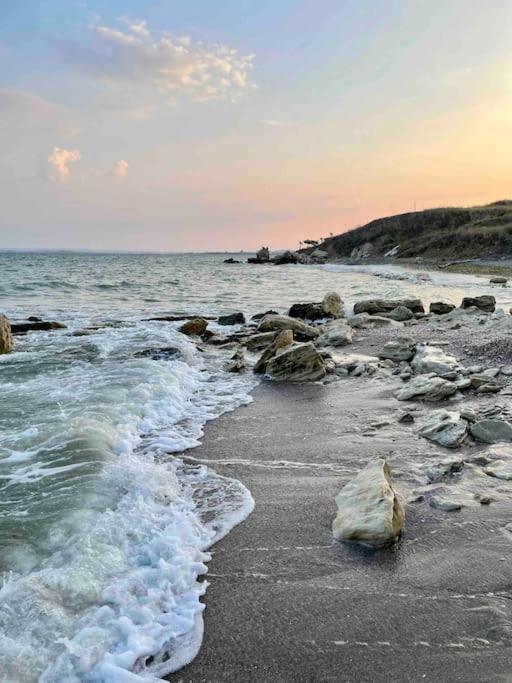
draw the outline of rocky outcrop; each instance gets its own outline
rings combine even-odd
[[[316,328],[306,324],[299,320],[288,316],[274,315],[268,315],[261,319],[258,326],[258,331],[265,332],[287,329],[293,330],[294,337],[300,341],[306,341],[316,339],[319,335],[319,330]]]
[[[388,359],[395,362],[408,361],[412,359],[415,353],[415,344],[410,338],[399,338],[397,339],[386,342],[378,355],[380,359]]]
[[[205,319],[201,318],[195,318],[184,323],[179,329],[180,332],[188,336],[201,336],[206,332],[208,323]]]
[[[247,259],[247,263],[258,264],[270,263],[270,253],[268,247],[263,247],[258,250],[255,257],[251,257]]]
[[[477,440],[486,443],[512,442],[512,424],[504,421],[491,419],[484,419],[476,422],[470,425],[469,429],[472,436]]]
[[[374,247],[371,242],[367,242],[362,245],[351,250],[350,258],[357,259],[362,259],[369,258],[374,252]]]
[[[450,303],[440,302],[431,302],[429,309],[430,313],[438,315],[444,315],[449,313],[455,309],[455,305]]]
[[[414,313],[424,313],[423,303],[418,299],[392,300],[371,299],[358,302],[354,305],[354,314],[365,313],[372,315],[384,313],[388,313],[400,306],[410,309]]]
[[[344,316],[343,302],[340,296],[335,292],[327,292],[322,301],[321,306],[326,316],[336,319]]]
[[[335,499],[338,509],[337,514],[333,522],[333,534],[336,539],[341,541],[352,542],[378,547],[389,544],[395,541],[402,531],[405,521],[405,516],[403,508],[392,486],[389,466],[384,459],[380,458],[368,464],[353,480],[346,484]]]
[[[0,354],[10,353],[13,349],[13,341],[10,324],[8,320],[4,315],[0,315]]]
[[[395,394],[396,398],[401,401],[419,398],[429,401],[439,401],[453,395],[457,390],[457,385],[436,375],[431,374],[418,376],[413,378]]]
[[[242,372],[245,368],[245,362],[244,355],[241,349],[238,349],[232,357],[230,363],[228,364],[227,371],[231,373],[238,373]]]
[[[484,295],[476,297],[467,297],[463,298],[460,308],[465,309],[472,307],[475,307],[483,311],[491,313],[495,311],[496,305],[496,301],[494,296],[488,295]]]
[[[343,320],[338,319],[325,324],[321,329],[321,333],[318,339],[318,344],[321,346],[328,346],[339,347],[348,345],[352,343],[352,328]]]
[[[274,339],[259,359],[254,366],[253,371],[257,374],[262,374],[266,372],[267,364],[270,359],[281,349],[289,346],[293,344],[294,338],[292,330],[286,329],[274,334]]]
[[[461,419],[459,413],[443,410],[437,410],[432,412],[424,422],[417,434],[444,447],[449,448],[455,448],[459,446],[467,435],[467,422]]]
[[[47,331],[61,329],[66,329],[66,325],[55,321],[39,321],[33,322],[11,324],[11,331],[13,335],[22,334],[32,331]]]
[[[227,326],[232,325],[237,325],[245,323],[245,317],[243,313],[239,312],[230,315],[220,316],[217,321],[219,325]]]
[[[274,264],[277,265],[295,264],[299,263],[299,259],[298,255],[294,252],[288,250],[280,254],[277,255],[271,259]]]
[[[279,381],[298,382],[315,381],[323,378],[326,373],[326,368],[324,360],[312,343],[297,343],[283,349],[279,349],[273,357],[266,363],[266,373],[272,380]]]
[[[437,347],[425,345],[418,345],[413,359],[411,365],[415,372],[419,374],[433,373],[439,375],[444,375],[459,369],[459,364],[456,358]]]

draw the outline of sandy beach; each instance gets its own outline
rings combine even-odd
[[[329,385],[280,385],[265,383],[255,391],[255,403],[209,425],[202,446],[189,454],[192,461],[208,462],[217,472],[238,478],[252,491],[257,506],[249,518],[213,549],[205,611],[205,638],[197,660],[168,679],[175,682],[224,681],[490,681],[510,680],[512,605],[510,598],[512,547],[503,527],[510,521],[510,503],[496,500],[490,505],[477,505],[450,513],[433,509],[423,500],[407,505],[406,533],[395,547],[376,551],[332,541],[331,524],[335,509],[334,498],[339,490],[371,457],[386,456],[392,468],[397,489],[405,498],[417,482],[410,474],[410,462],[421,462],[448,452],[417,436],[409,426],[397,424],[397,410],[403,408],[393,397],[389,385],[373,381],[340,382]],[[465,458],[472,454],[472,447],[464,446]]]

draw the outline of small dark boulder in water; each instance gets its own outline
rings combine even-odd
[[[67,325],[54,321],[41,321],[37,322],[32,322],[12,324],[11,325],[12,334],[24,334],[30,331],[46,331],[60,329],[65,329]]]
[[[495,311],[496,304],[496,300],[494,296],[488,295],[484,295],[476,297],[464,297],[461,304],[460,308],[465,309],[472,307],[475,307],[483,311],[491,313]]]
[[[220,316],[217,321],[219,325],[227,326],[230,325],[245,324],[245,317],[243,313],[239,312],[230,315]]]
[[[272,258],[272,262],[276,265],[295,264],[299,263],[299,258],[296,253],[288,250]]]
[[[269,310],[267,311],[262,313],[258,313],[252,316],[251,319],[255,321],[260,320],[264,317],[268,315],[278,315],[278,312],[274,310]]]
[[[10,353],[13,349],[13,341],[11,332],[11,328],[10,324],[8,320],[4,315],[0,315],[0,354]]]
[[[226,264],[239,264],[242,262],[233,258],[229,258],[222,261]]]
[[[42,322],[42,320],[40,317],[34,316],[30,316],[26,319],[30,322]]]
[[[173,347],[163,347],[161,348],[153,348],[145,349],[134,354],[134,357],[139,358],[150,358],[154,360],[168,360],[173,358],[180,354],[180,349]]]
[[[179,329],[179,331],[188,336],[192,336],[195,335],[199,336],[203,335],[206,331],[208,323],[205,319],[201,318],[195,318],[184,323]]]
[[[291,306],[288,313],[289,317],[305,320],[314,321],[330,317],[325,312],[321,304],[319,303],[296,303]]]

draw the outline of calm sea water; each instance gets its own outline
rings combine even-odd
[[[196,579],[206,568],[207,548],[252,511],[251,493],[238,482],[221,477],[203,467],[186,466],[174,455],[199,444],[205,422],[250,401],[255,379],[250,375],[236,377],[225,372],[227,355],[217,350],[200,353],[193,342],[176,331],[179,323],[146,321],[150,316],[189,314],[217,315],[242,310],[247,316],[271,308],[284,312],[293,302],[320,300],[326,291],[337,290],[348,305],[368,296],[419,296],[426,302],[440,299],[458,304],[463,295],[493,293],[507,310],[512,304],[508,290],[489,286],[485,280],[467,276],[432,274],[432,280],[421,279],[416,272],[393,267],[328,267],[224,265],[222,255],[157,255],[0,253],[0,311],[14,321],[33,315],[62,322],[67,329],[17,336],[15,352],[0,358],[2,393],[0,412],[0,564],[4,579],[0,594],[0,681],[130,681],[144,678],[144,671],[158,677],[193,659],[201,643],[203,606],[199,599],[207,586]],[[179,350],[171,359],[154,359],[139,353],[162,346]]]

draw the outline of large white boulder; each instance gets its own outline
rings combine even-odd
[[[321,306],[325,314],[333,318],[339,318],[343,317],[344,313],[343,306],[343,302],[340,296],[335,292],[327,292],[322,301]]]
[[[377,547],[391,543],[400,535],[405,523],[405,514],[402,506],[392,486],[389,467],[384,459],[379,458],[366,466],[354,479],[344,486],[335,499],[338,509],[337,514],[333,522],[333,535],[338,540],[358,543]]]
[[[416,373],[420,374],[433,373],[439,375],[443,375],[450,372],[458,370],[460,366],[456,358],[451,355],[446,353],[441,349],[434,346],[422,345],[417,347],[416,353],[411,363],[411,365]]]

